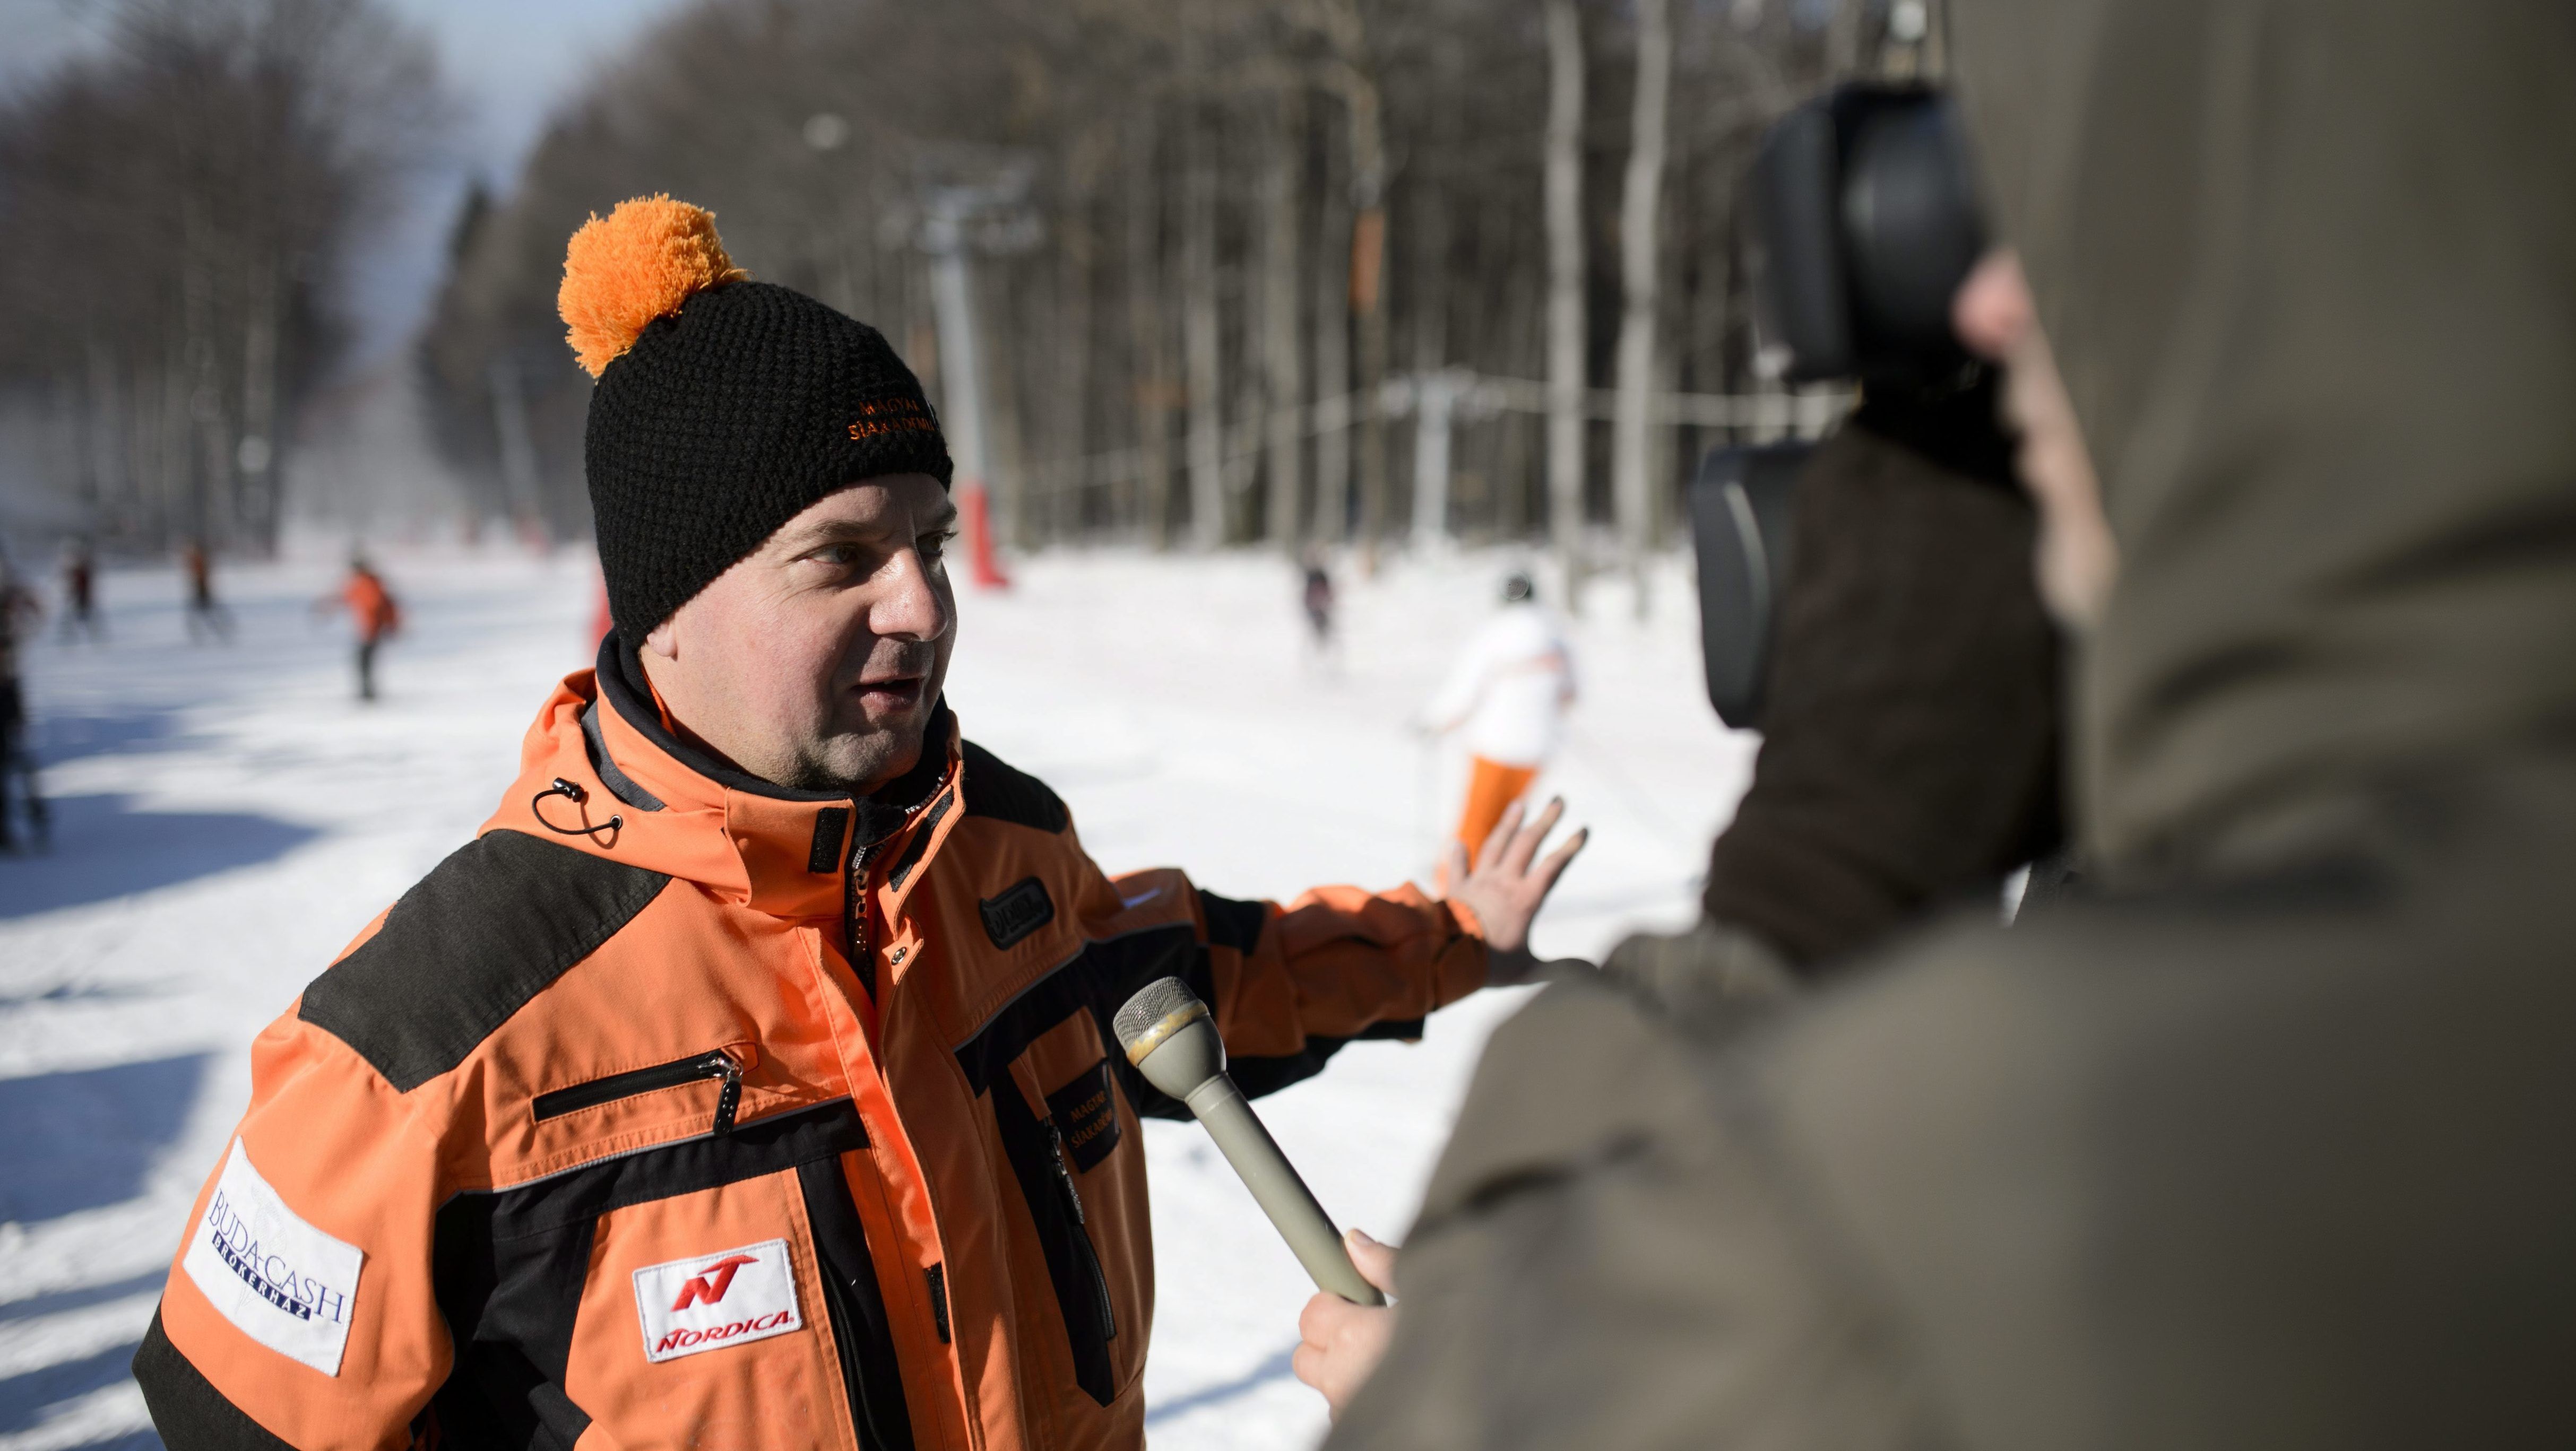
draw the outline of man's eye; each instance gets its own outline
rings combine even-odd
[[[918,543],[918,550],[925,560],[936,560],[942,557],[950,542],[958,536],[955,530],[944,530],[924,537]]]

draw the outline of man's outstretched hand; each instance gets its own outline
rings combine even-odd
[[[1330,1414],[1336,1421],[1381,1360],[1393,1331],[1395,1310],[1390,1307],[1363,1307],[1332,1294],[1319,1292],[1309,1300],[1299,1319],[1301,1342],[1291,1359],[1295,1375],[1325,1396]],[[1354,1265],[1370,1283],[1389,1295],[1393,1293],[1396,1250],[1355,1229],[1345,1231],[1344,1242]]]
[[[1489,981],[1500,984],[1526,981],[1541,966],[1528,950],[1528,934],[1533,919],[1562,872],[1588,841],[1588,828],[1579,829],[1543,859],[1537,853],[1564,813],[1564,802],[1560,796],[1524,827],[1524,807],[1516,801],[1507,811],[1483,845],[1471,867],[1463,845],[1453,843],[1435,882],[1444,897],[1468,907],[1481,927],[1491,956]]]

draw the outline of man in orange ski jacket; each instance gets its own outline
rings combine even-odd
[[[357,631],[355,666],[359,698],[364,701],[376,700],[373,670],[376,653],[383,640],[400,630],[400,609],[382,579],[363,555],[352,557],[349,576],[340,591],[317,602],[317,610],[347,609]]]
[[[730,268],[704,212],[662,199],[627,204],[575,236],[561,299],[575,346],[596,376],[585,459],[617,632],[547,699],[525,741],[522,772],[483,831],[392,906],[254,1045],[252,1104],[199,1200],[135,1371],[172,1451],[406,1447],[1141,1447],[1154,1282],[1140,1115],[1185,1116],[1113,1052],[1108,1019],[1145,982],[1178,974],[1210,1003],[1247,1092],[1301,1080],[1351,1038],[1415,1036],[1426,1013],[1528,965],[1526,925],[1580,839],[1532,861],[1550,818],[1485,859],[1450,899],[1325,887],[1288,906],[1216,897],[1173,870],[1104,876],[1052,790],[963,739],[941,696],[956,614],[940,551],[955,527],[946,450],[915,379],[871,328]]]

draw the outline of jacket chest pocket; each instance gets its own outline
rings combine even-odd
[[[1139,1151],[1117,1152],[1129,1131],[1122,1126],[1120,1100],[1091,1015],[1077,1012],[1044,1033],[990,1082],[988,1092],[999,1145],[1020,1193],[1055,1302],[1055,1325],[1041,1324],[1034,1296],[1022,1296],[1024,1329],[1033,1336],[1061,1335],[1077,1387],[1093,1401],[1106,1407],[1127,1387],[1141,1368],[1143,1323],[1150,1312],[1149,1289],[1142,1280],[1141,1218],[1134,1213],[1142,1183],[1129,1183]]]
[[[910,1451],[911,1433],[891,1331],[842,1159],[867,1144],[854,1108],[844,1100],[606,1161],[498,1194],[462,1196],[440,1212],[439,1295],[456,1347],[455,1367],[433,1406],[451,1444],[572,1445],[596,1420],[609,1443],[628,1447],[774,1444],[777,1423],[799,1426],[800,1438],[844,1451]]]

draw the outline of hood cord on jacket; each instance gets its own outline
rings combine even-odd
[[[562,795],[578,806],[586,802],[588,792],[583,787],[564,778],[556,777],[549,788],[536,792],[529,803],[531,813],[539,823],[557,834],[591,836],[604,832],[612,833],[610,845],[614,844],[613,834],[622,827],[622,814],[614,815],[606,824],[577,827],[558,826],[544,818],[541,808],[541,802],[551,796]]]

